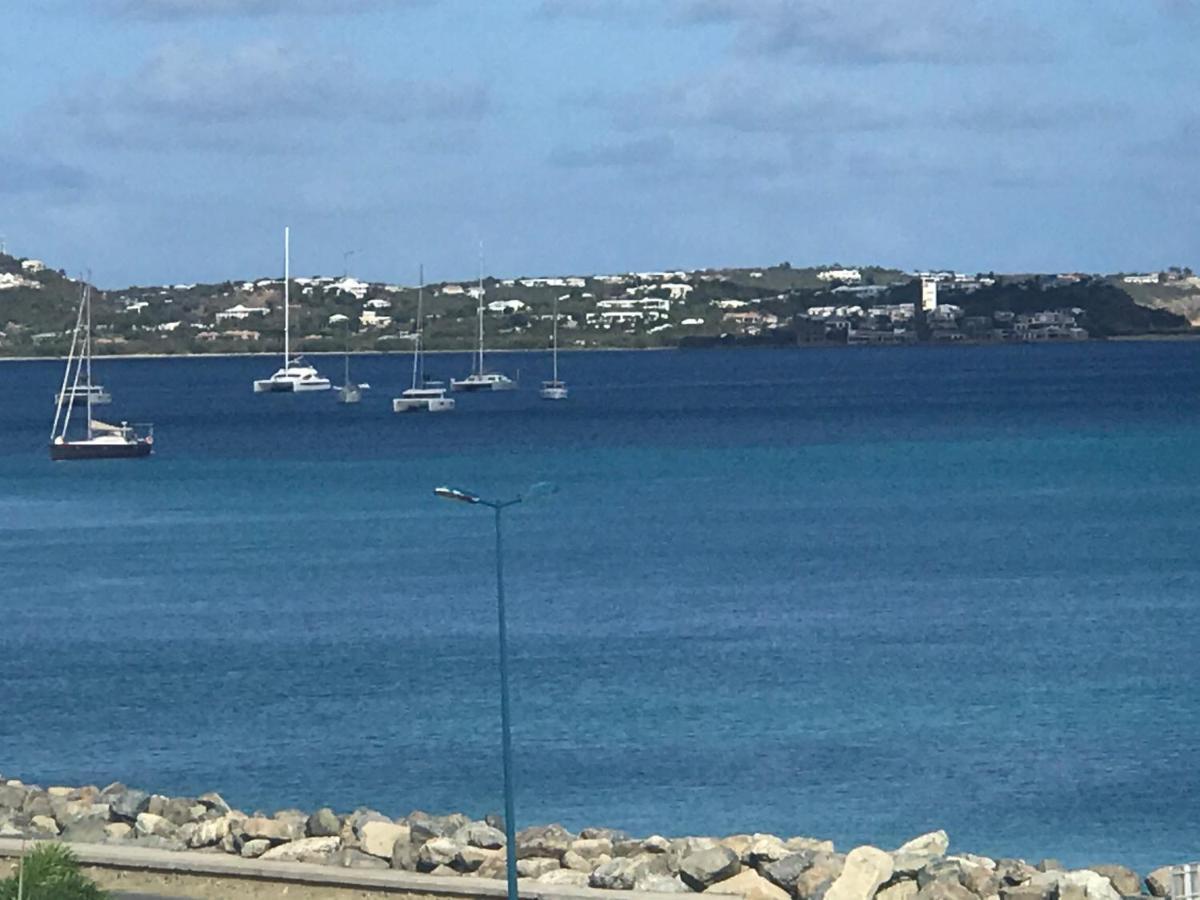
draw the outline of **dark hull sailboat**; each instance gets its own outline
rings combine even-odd
[[[50,458],[55,461],[94,459],[121,459],[147,457],[153,452],[153,441],[151,437],[125,439],[114,441],[83,440],[79,441],[58,441],[50,444]]]

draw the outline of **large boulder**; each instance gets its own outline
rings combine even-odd
[[[271,860],[327,864],[334,860],[340,848],[341,842],[339,836],[324,836],[303,838],[280,845],[267,850],[259,857],[264,860]]]
[[[459,814],[454,814],[447,816],[435,816],[418,810],[411,813],[403,822],[409,826],[413,842],[420,845],[434,838],[441,837],[450,837],[460,828],[470,822],[468,818]]]
[[[771,882],[752,869],[745,869],[736,875],[712,885],[705,890],[705,894],[728,894],[739,895],[748,900],[790,900],[790,894]]]
[[[586,873],[590,873],[600,862],[594,863],[578,854],[573,850],[568,850],[564,855],[561,861],[563,868],[569,869]]]
[[[231,812],[231,808],[221,795],[215,792],[208,792],[201,795],[197,798],[197,802],[205,806],[206,810],[214,817],[223,816]]]
[[[259,840],[266,840],[274,845],[289,841],[298,836],[289,823],[263,816],[254,816],[241,821],[238,827],[239,835],[244,843]]]
[[[519,877],[524,878],[537,879],[549,872],[561,869],[560,860],[550,857],[525,857],[517,860],[517,869]]]
[[[229,832],[231,823],[227,817],[222,816],[221,818],[207,819],[197,824],[187,840],[188,846],[192,848],[200,848],[217,845],[222,842]]]
[[[305,823],[305,836],[312,838],[336,836],[341,834],[343,822],[330,808],[325,807],[317,810],[308,817]]]
[[[1137,872],[1124,866],[1109,864],[1103,864],[1089,867],[1093,871],[1107,878],[1118,893],[1124,896],[1135,896],[1141,893],[1141,879]]]
[[[257,838],[243,842],[239,852],[243,858],[258,858],[271,848],[271,841],[264,838]]]
[[[456,871],[464,873],[471,873],[476,871],[492,859],[504,859],[505,855],[504,850],[482,848],[469,845],[460,845],[449,865]]]
[[[635,888],[640,891],[652,893],[692,893],[691,889],[684,884],[677,876],[673,876],[654,874],[647,874],[636,882]]]
[[[558,824],[545,825],[523,829],[516,834],[517,859],[536,857],[551,857],[559,861],[575,840],[575,836]]]
[[[765,834],[754,834],[745,855],[741,857],[743,862],[761,872],[766,866],[783,859],[793,852],[788,849],[784,841],[775,835]]]
[[[1172,885],[1172,868],[1168,866],[1156,869],[1149,873],[1145,880],[1146,887],[1151,896],[1162,898],[1170,896]]]
[[[972,894],[967,888],[957,881],[943,880],[935,880],[930,882],[915,895],[915,900],[977,900],[976,895]]]
[[[1069,900],[1069,895],[1073,894],[1080,900],[1121,900],[1121,895],[1114,887],[1109,878],[1096,872],[1088,870],[1079,870],[1060,873],[1058,883],[1058,896],[1064,900]]]
[[[603,827],[584,827],[578,836],[582,839],[606,839],[613,843],[630,839],[630,835],[626,832],[622,830]]]
[[[125,822],[114,822],[104,825],[105,838],[105,842],[112,843],[118,843],[130,839],[133,835],[133,827]]]
[[[489,825],[485,822],[474,821],[462,826],[454,833],[453,838],[455,842],[461,845],[490,850],[497,850],[505,847],[506,839],[504,833],[500,830]]]
[[[54,817],[45,815],[35,815],[31,817],[31,825],[34,833],[39,835],[56,836],[61,832],[58,824]]]
[[[374,856],[367,854],[356,848],[348,847],[343,847],[333,860],[334,864],[345,868],[368,869],[386,869],[390,867],[390,863]]]
[[[1056,875],[1037,872],[1032,876],[1016,885],[1003,882],[1000,891],[1000,900],[1056,900],[1058,893],[1058,881]]]
[[[358,832],[359,844],[359,849],[368,854],[390,862],[396,842],[410,842],[410,828],[406,825],[399,825],[392,822],[384,822],[372,820],[364,823]]]
[[[869,845],[855,848],[847,855],[842,872],[825,893],[825,900],[872,900],[878,888],[892,876],[893,870],[892,858],[888,853]]]
[[[823,840],[805,836],[794,836],[784,841],[785,846],[788,850],[793,852],[805,850],[827,853],[835,853],[835,847],[833,842],[829,840]]]
[[[741,864],[738,854],[729,848],[722,846],[715,846],[692,853],[681,860],[679,873],[684,883],[696,891],[703,891],[714,884],[732,877],[740,872]]]
[[[913,900],[919,890],[917,883],[912,880],[901,880],[880,889],[876,894],[876,900]]]
[[[823,900],[828,890],[841,874],[844,867],[845,858],[838,853],[817,853],[812,866],[802,871],[792,887],[792,891],[799,900]]]
[[[431,872],[441,866],[450,867],[459,852],[462,848],[452,838],[442,837],[427,840],[420,848],[417,855],[417,869],[422,872]]]
[[[130,822],[135,822],[139,813],[147,811],[149,796],[146,792],[134,789],[130,789],[119,786],[123,789],[107,795],[107,789],[101,796],[107,796],[107,801],[111,814],[114,819]]]
[[[590,875],[588,884],[592,887],[614,890],[643,890],[648,888],[640,887],[652,876],[669,877],[669,872],[665,854],[644,853],[633,857],[619,857],[599,865]]]
[[[177,830],[175,826],[163,817],[149,812],[139,813],[136,818],[134,828],[136,836],[140,838],[151,836],[170,838],[174,836]]]
[[[587,887],[589,883],[589,875],[584,872],[563,868],[548,870],[536,879],[538,883],[574,887]]]
[[[606,838],[580,838],[571,843],[569,850],[586,860],[593,861],[603,856],[613,856],[613,842]]]
[[[22,785],[0,784],[0,810],[7,810],[18,811],[22,809],[25,800],[29,792],[28,788]]]
[[[1036,869],[1023,860],[1008,858],[1002,858],[996,861],[995,873],[1005,885],[1014,886],[1027,882],[1037,873]]]

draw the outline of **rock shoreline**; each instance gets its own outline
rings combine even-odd
[[[606,889],[683,893],[738,894],[752,900],[1120,900],[1130,897],[1168,897],[1171,885],[1171,868],[1159,868],[1145,877],[1119,864],[1067,871],[1052,860],[993,859],[967,853],[949,854],[949,837],[942,831],[922,835],[891,851],[865,845],[840,853],[830,840],[763,834],[669,838],[659,835],[639,838],[611,828],[586,828],[577,834],[556,824],[523,828],[516,835],[519,877],[541,883]],[[255,858],[358,868],[394,869],[447,876],[505,877],[505,837],[501,822],[492,817],[480,822],[462,814],[436,815],[415,811],[396,820],[366,807],[341,815],[326,807],[311,813],[290,809],[268,814],[235,810],[216,792],[193,797],[167,797],[113,783],[106,787],[42,787],[0,777],[0,836],[197,850]]]

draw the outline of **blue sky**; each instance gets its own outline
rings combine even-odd
[[[292,225],[294,272],[340,274],[344,264],[363,278],[411,282],[421,260],[431,280],[471,276],[482,239],[488,272],[509,275],[826,262],[986,270],[1132,270],[1195,262],[1200,240],[1200,191],[1196,179],[1200,122],[1200,0],[360,0],[19,0],[4,12],[5,51],[0,57],[0,230],[10,249],[76,272],[90,267],[101,286],[254,277],[280,269],[280,228]]]

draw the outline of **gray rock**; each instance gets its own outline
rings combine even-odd
[[[517,860],[517,868],[519,877],[537,879],[546,873],[560,869],[561,865],[559,860],[551,857],[524,857]]]
[[[603,856],[613,856],[614,845],[612,841],[606,838],[581,838],[571,842],[570,851],[587,860],[593,861]]]
[[[1036,869],[1040,872],[1062,871],[1063,867],[1059,860],[1052,858],[1045,858],[1036,864]]]
[[[448,866],[439,866],[428,874],[435,876],[448,877],[456,877],[460,874],[452,868]]]
[[[764,834],[754,834],[746,853],[741,860],[760,872],[768,865],[781,860],[791,853],[782,839],[774,835]],[[749,885],[751,890],[757,890],[757,882],[746,879],[743,884]]]
[[[226,817],[208,819],[197,824],[187,840],[188,846],[197,849],[220,844],[230,831],[230,820]]]
[[[505,836],[503,832],[483,822],[471,822],[456,830],[452,840],[461,845],[490,850],[498,850],[505,846]]]
[[[912,880],[901,880],[893,883],[879,890],[876,895],[876,900],[912,900],[917,894],[919,889],[917,883]]]
[[[734,876],[742,869],[738,855],[728,848],[717,846],[695,852],[682,859],[679,873],[684,883],[696,891],[702,891],[714,884]]]
[[[784,842],[785,846],[789,851],[794,851],[809,850],[831,854],[836,852],[833,842],[828,840],[820,840],[815,838],[803,836],[790,837]]]
[[[305,838],[283,844],[263,852],[259,858],[266,860],[272,860],[326,864],[332,862],[340,849],[341,839],[335,835]]]
[[[915,900],[977,900],[976,896],[960,883],[956,881],[940,879],[930,882],[916,894]]]
[[[581,830],[579,837],[586,840],[601,839],[608,840],[610,843],[631,840],[631,836],[627,832],[615,829],[598,827],[587,827]]]
[[[36,834],[43,835],[56,836],[61,832],[58,824],[54,817],[43,815],[34,815],[29,819],[33,830]]]
[[[916,880],[919,888],[923,889],[930,884],[937,881],[960,883],[963,870],[962,864],[955,860],[937,859],[930,862],[915,872]],[[901,872],[902,877],[912,877],[908,872]]]
[[[470,823],[471,819],[461,814],[453,814],[446,816],[434,816],[421,811],[415,811],[403,820],[410,827],[413,843],[420,845],[436,837],[451,837],[460,828]]]
[[[134,823],[139,813],[147,811],[149,795],[145,792],[134,789],[124,789],[109,795],[106,788],[104,795],[108,797],[110,812],[114,819]]]
[[[117,843],[132,839],[134,832],[133,827],[125,822],[114,822],[104,825],[105,838],[105,842],[110,843]]]
[[[562,864],[564,868],[586,873],[590,873],[595,867],[594,863],[573,850],[569,850],[563,855]]]
[[[847,855],[842,872],[825,893],[825,900],[872,900],[878,888],[892,876],[892,858],[888,853],[871,846],[861,846],[854,849]]]
[[[29,792],[27,788],[23,786],[17,786],[5,784],[0,784],[0,809],[18,811],[22,809],[26,798]]]
[[[454,870],[463,873],[471,873],[477,871],[486,863],[497,858],[503,860],[504,851],[496,849],[486,849],[468,845],[460,845],[450,865]]]
[[[155,794],[150,794],[145,805],[145,811],[155,815],[162,816],[169,798],[163,795]]]
[[[1134,896],[1140,894],[1141,884],[1141,878],[1135,871],[1124,866],[1109,864],[1104,864],[1088,867],[1093,871],[1107,878],[1118,893],[1125,896]]]
[[[239,834],[244,843],[264,839],[275,845],[289,841],[296,836],[287,823],[274,819],[261,816],[254,816],[244,820],[237,826]]]
[[[406,825],[401,825],[390,822],[368,821],[359,829],[359,849],[364,852],[390,862],[393,856],[395,845],[399,843],[410,843],[410,828]]]
[[[22,812],[31,818],[37,816],[46,816],[53,817],[54,813],[53,805],[48,794],[40,791],[31,791],[26,797],[22,807]]]
[[[560,868],[548,871],[537,878],[539,884],[563,885],[573,887],[587,887],[589,883],[589,874],[581,871]]]
[[[427,841],[421,846],[417,855],[417,870],[428,873],[440,866],[450,866],[461,848],[453,839],[446,837],[437,837]]]
[[[910,854],[924,856],[930,859],[939,858],[946,855],[949,845],[949,839],[947,833],[943,830],[937,830],[914,838],[897,848],[895,854]]]
[[[347,868],[380,869],[391,868],[388,862],[354,848],[343,848],[336,856],[334,860],[335,864]]]
[[[411,841],[397,841],[394,846],[390,864],[391,869],[409,871],[417,871],[418,863],[418,854],[419,848],[415,845]]]
[[[633,857],[643,852],[642,843],[641,839],[620,839],[622,840],[611,841],[611,856],[616,857]]]
[[[1096,872],[1088,870],[1079,870],[1060,873],[1058,881],[1059,897],[1064,899],[1073,894],[1080,900],[1121,900],[1121,896],[1113,886],[1109,878]]]
[[[240,854],[243,858],[257,858],[271,848],[271,841],[264,838],[257,838],[246,841],[241,845]]]
[[[973,894],[979,897],[990,897],[998,894],[1002,883],[993,871],[981,865],[965,863],[961,866],[959,874],[959,883]]]
[[[996,873],[1003,883],[1009,886],[1019,885],[1030,880],[1037,870],[1023,860],[1008,858],[1001,858],[996,865]]]
[[[668,853],[671,849],[671,844],[668,839],[660,835],[652,835],[641,842],[641,847],[643,851],[654,853]]]
[[[692,893],[691,889],[684,884],[677,876],[673,876],[653,874],[648,874],[636,881],[635,890],[656,893]]]
[[[590,887],[612,890],[632,890],[640,874],[638,865],[634,862],[632,858],[620,857],[598,866],[589,876],[588,883]]]
[[[730,894],[741,897],[745,900],[789,900],[788,893],[763,877],[754,869],[746,868],[737,875],[709,887],[704,893],[713,895]]]
[[[575,836],[557,823],[545,826],[537,826],[520,830],[516,836],[517,859],[536,857],[550,857],[559,861],[575,840]]]
[[[169,838],[174,837],[177,831],[177,827],[161,816],[148,812],[138,814],[135,822],[134,829],[137,837],[142,838],[150,836]]]
[[[1157,868],[1149,873],[1145,880],[1146,888],[1152,897],[1170,897],[1172,882],[1172,870],[1170,866]]]
[[[1052,879],[1032,877],[1016,885],[1003,884],[1000,890],[1001,900],[1056,900],[1058,891],[1057,882]]]
[[[207,810],[217,816],[223,816],[229,813],[231,809],[227,803],[219,793],[213,792],[208,792],[199,796],[197,800],[200,804],[204,805]]]
[[[382,822],[390,824],[395,824],[390,818],[375,810],[364,808],[358,808],[346,818],[345,823],[349,825],[354,836],[360,839],[363,826],[370,822]]]
[[[319,809],[309,816],[305,824],[305,835],[310,838],[330,837],[340,835],[342,828],[342,821],[328,806]]]
[[[798,851],[790,854],[779,860],[766,865],[762,870],[762,874],[773,883],[787,891],[791,892],[801,874],[812,867],[816,854],[812,851]]]
[[[193,822],[203,817],[208,808],[197,801],[190,798],[174,798],[167,801],[163,806],[162,816],[176,826],[181,826],[189,822]]]
[[[108,823],[94,819],[85,819],[66,825],[62,830],[62,840],[72,843],[103,843],[109,840]],[[128,828],[128,823],[120,823]]]
[[[800,874],[792,888],[794,895],[800,900],[822,900],[839,875],[840,870],[835,874],[831,873],[829,869],[821,866],[814,865]]]

